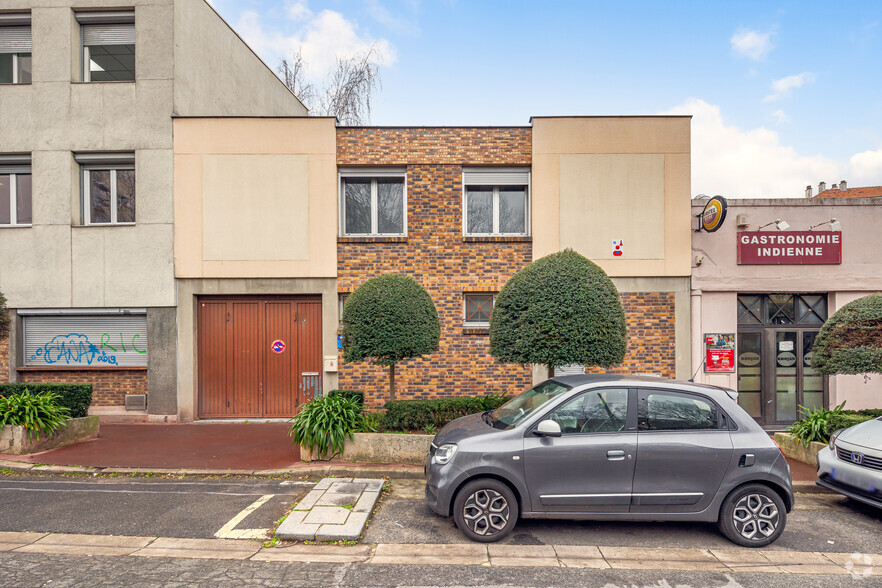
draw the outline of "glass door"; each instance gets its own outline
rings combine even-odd
[[[797,348],[798,332],[789,330],[775,330],[771,333],[773,337],[773,344],[772,355],[774,359],[774,370],[772,374],[774,395],[774,418],[771,422],[791,422],[797,419],[797,410],[800,366],[797,361],[799,351]]]
[[[741,331],[738,335],[736,366],[737,364],[737,387],[739,394],[738,401],[748,414],[762,423],[763,420],[762,379],[762,331],[755,331],[749,332]]]

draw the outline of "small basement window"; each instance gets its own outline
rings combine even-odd
[[[495,293],[466,293],[464,296],[464,326],[471,327],[489,327],[493,307],[496,295]]]

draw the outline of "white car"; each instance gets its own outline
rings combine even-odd
[[[836,432],[832,435],[828,446],[818,453],[818,485],[828,488],[858,501],[877,507],[882,509],[882,416]]]

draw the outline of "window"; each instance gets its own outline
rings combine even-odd
[[[31,31],[29,14],[0,14],[0,84],[27,84],[31,82]]]
[[[109,367],[114,366],[147,367],[147,323],[144,308],[104,314],[77,314],[57,315],[45,314],[51,311],[19,311],[23,318],[24,365],[29,366],[68,368],[73,366],[84,367]]]
[[[738,324],[743,326],[754,325],[762,325],[775,326],[780,325],[819,326],[824,323],[827,317],[826,296],[822,294],[739,294],[738,299]]]
[[[529,188],[530,174],[529,170],[515,169],[488,170],[484,169],[463,170],[463,215],[464,235],[469,236],[524,236],[529,234]]]
[[[30,156],[25,155],[6,155],[0,157],[0,226],[27,225],[32,224],[32,190]]]
[[[134,154],[129,153],[113,154],[100,154],[88,153],[75,155],[75,159],[81,165],[83,182],[82,194],[83,222],[88,225],[131,224],[135,223],[135,203],[136,199]]]
[[[133,11],[78,12],[76,17],[81,26],[83,78],[84,82],[111,82],[115,81],[130,82],[135,81],[135,32]]]
[[[563,434],[616,432],[624,430],[627,422],[628,394],[628,389],[600,389],[587,392],[577,397],[556,409],[549,415],[550,419],[558,423]]]
[[[718,411],[715,405],[708,401],[692,395],[667,392],[653,392],[641,391],[638,412],[638,429],[643,430],[691,430],[718,429],[719,425]]]
[[[464,295],[464,324],[467,326],[474,326],[485,327],[489,326],[492,310],[496,297],[496,293],[468,293]]]
[[[405,172],[387,171],[376,172],[362,171],[343,171],[341,175],[341,236],[402,236],[406,234],[406,207]]]

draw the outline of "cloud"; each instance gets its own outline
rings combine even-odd
[[[420,30],[417,24],[407,19],[394,15],[377,0],[366,0],[365,5],[368,12],[374,20],[389,29],[396,32],[409,35],[418,35]],[[417,7],[413,5],[412,10],[415,11]]]
[[[850,169],[848,179],[849,186],[854,187],[863,186],[882,185],[882,146],[874,151],[865,151],[854,155],[849,159]]]
[[[764,98],[763,101],[767,102],[779,100],[789,95],[792,89],[799,88],[808,83],[812,83],[816,80],[816,76],[812,73],[808,72],[804,72],[796,75],[787,76],[772,82],[772,93]]]
[[[771,39],[773,32],[768,32],[762,33],[758,31],[745,29],[740,29],[730,37],[731,48],[739,55],[755,61],[762,60],[774,47]]]
[[[785,111],[780,109],[773,112],[772,111],[772,115],[775,119],[778,124],[789,122],[790,118]]]
[[[781,144],[777,133],[762,127],[746,130],[726,123],[719,107],[694,97],[663,114],[692,114],[692,194],[722,195],[733,198],[755,197],[772,198],[804,196],[804,186],[819,179],[847,177],[841,174],[850,166],[821,156],[808,156],[797,153],[792,147]],[[861,162],[869,169],[877,158],[882,159],[882,150],[869,155],[862,154]]]
[[[296,27],[292,33],[286,34],[277,29],[264,28],[257,13],[253,11],[242,12],[235,28],[245,41],[272,67],[300,46],[305,64],[307,77],[314,81],[323,79],[339,58],[348,58],[374,48],[378,61],[387,65],[397,61],[396,49],[388,40],[373,38],[359,30],[357,25],[336,11],[324,10],[316,14],[312,13],[304,2],[293,2],[288,7],[288,13]]]

